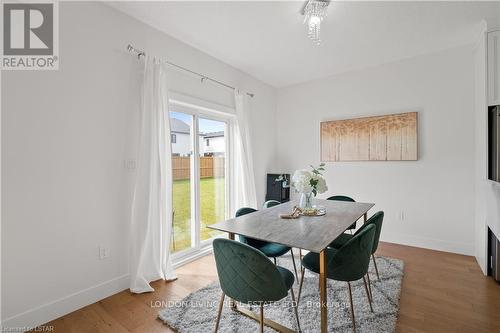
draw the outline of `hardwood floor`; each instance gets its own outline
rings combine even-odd
[[[380,243],[377,254],[401,259],[405,261],[405,275],[403,281],[397,332],[500,332],[500,284],[495,283],[491,278],[483,276],[478,265],[473,257],[387,243]],[[191,292],[208,284],[217,278],[213,256],[207,256],[177,269],[178,280],[171,282],[156,281],[152,284],[156,292],[137,295],[124,291],[46,324],[53,325],[55,332],[84,333],[108,332],[161,333],[173,332],[156,317],[163,300],[180,300]]]

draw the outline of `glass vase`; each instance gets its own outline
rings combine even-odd
[[[301,193],[301,195],[299,203],[299,207],[306,213],[314,211],[313,205],[314,203],[314,196],[312,192],[308,192],[310,193]]]

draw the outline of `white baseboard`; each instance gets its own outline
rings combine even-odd
[[[406,234],[386,232],[381,235],[381,241],[423,248],[466,255],[474,256],[474,243],[462,243],[445,241],[437,239],[418,237]]]
[[[83,307],[96,302],[119,292],[129,288],[129,275],[127,274],[122,276],[112,279],[72,294],[43,305],[37,307],[6,319],[2,323],[2,328],[9,328],[20,327],[33,328],[51,321]]]

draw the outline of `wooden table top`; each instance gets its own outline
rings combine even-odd
[[[292,201],[245,215],[208,226],[213,229],[241,235],[260,240],[278,243],[291,247],[299,248],[319,253],[356,221],[371,209],[375,205],[371,203],[349,202],[315,199],[315,204],[326,207],[326,215],[317,217],[303,216],[296,219],[281,219],[279,214],[290,214],[297,201]]]

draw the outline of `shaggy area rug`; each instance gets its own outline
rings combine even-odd
[[[395,332],[403,272],[403,261],[396,259],[384,257],[376,257],[378,269],[380,274],[380,281],[377,280],[372,261],[369,270],[372,286],[373,302],[373,313],[370,309],[362,280],[351,283],[353,296],[357,332]],[[181,301],[173,302],[159,312],[159,318],[165,322],[168,326],[180,333],[190,333],[213,332],[221,293],[218,283],[213,283],[189,295]],[[352,327],[347,283],[328,280],[328,332],[352,332]],[[318,275],[306,271],[299,307],[299,316],[302,332],[320,332],[320,316],[318,282]],[[229,306],[229,300],[226,298],[219,328],[219,332],[258,332],[260,326],[257,322],[231,310]],[[290,295],[279,302],[264,306],[264,316],[297,331],[297,327]],[[278,259],[278,265],[285,267],[293,271],[290,257],[285,256]],[[266,327],[264,332],[275,332],[272,328]],[[296,296],[298,292],[298,282],[294,286]],[[253,310],[259,312],[258,307],[254,306]],[[239,304],[240,308],[248,305]]]

